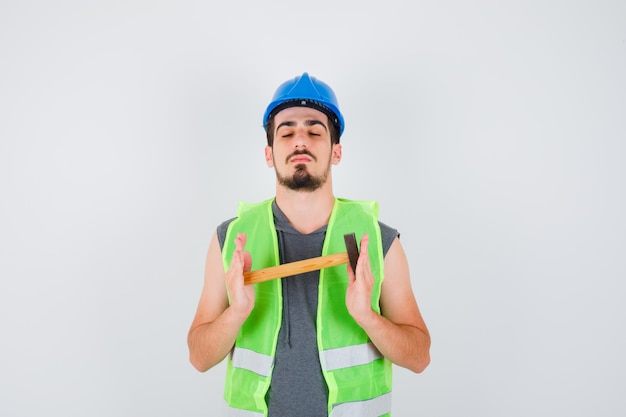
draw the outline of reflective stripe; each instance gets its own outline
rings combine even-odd
[[[387,393],[375,398],[368,400],[353,402],[339,404],[334,407],[331,413],[330,417],[377,417],[391,412],[391,393]]]
[[[356,345],[340,348],[329,349],[322,352],[322,365],[326,371],[330,371],[343,368],[366,364],[382,357],[382,355],[374,345],[370,342],[365,344]]]
[[[273,358],[270,356],[258,353],[248,349],[235,347],[232,352],[231,359],[233,367],[245,369],[265,377],[269,376],[273,363]]]
[[[263,413],[261,413],[230,407],[228,407],[226,412],[226,416],[229,417],[264,417]]]

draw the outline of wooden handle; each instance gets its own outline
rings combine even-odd
[[[281,278],[321,269],[329,267],[348,263],[349,258],[347,252],[317,257],[266,268],[254,271],[244,272],[244,282],[246,285],[265,281],[277,278]]]

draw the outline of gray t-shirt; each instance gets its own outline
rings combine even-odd
[[[318,417],[327,416],[327,404],[328,390],[323,377],[318,354],[316,334],[316,321],[318,298],[319,270],[282,279],[283,305],[283,314],[277,347],[271,385],[267,395],[269,410],[269,417]],[[273,207],[274,219],[277,230],[281,263],[286,263],[321,256],[326,226],[308,234],[302,234],[293,228],[286,217],[274,202]],[[393,241],[399,234],[397,230],[379,222],[381,230],[383,253],[386,254]],[[228,225],[234,219],[230,219],[218,226],[217,231],[219,242],[223,246]]]

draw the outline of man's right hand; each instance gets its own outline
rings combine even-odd
[[[255,301],[255,293],[253,285],[245,285],[243,273],[251,270],[252,261],[250,253],[244,251],[245,244],[247,239],[246,235],[242,233],[238,233],[235,242],[236,247],[233,254],[230,266],[225,275],[225,280],[230,300],[230,308],[243,317],[247,318],[253,309]]]

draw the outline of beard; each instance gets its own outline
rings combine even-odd
[[[330,170],[330,160],[327,167],[321,175],[317,176],[312,175],[305,164],[297,164],[295,167],[295,172],[290,176],[283,176],[276,169],[276,176],[279,184],[295,191],[306,191],[311,192],[316,190],[326,183]],[[307,154],[316,160],[314,156],[307,151],[301,151],[294,154]],[[289,159],[293,154],[286,158]]]

